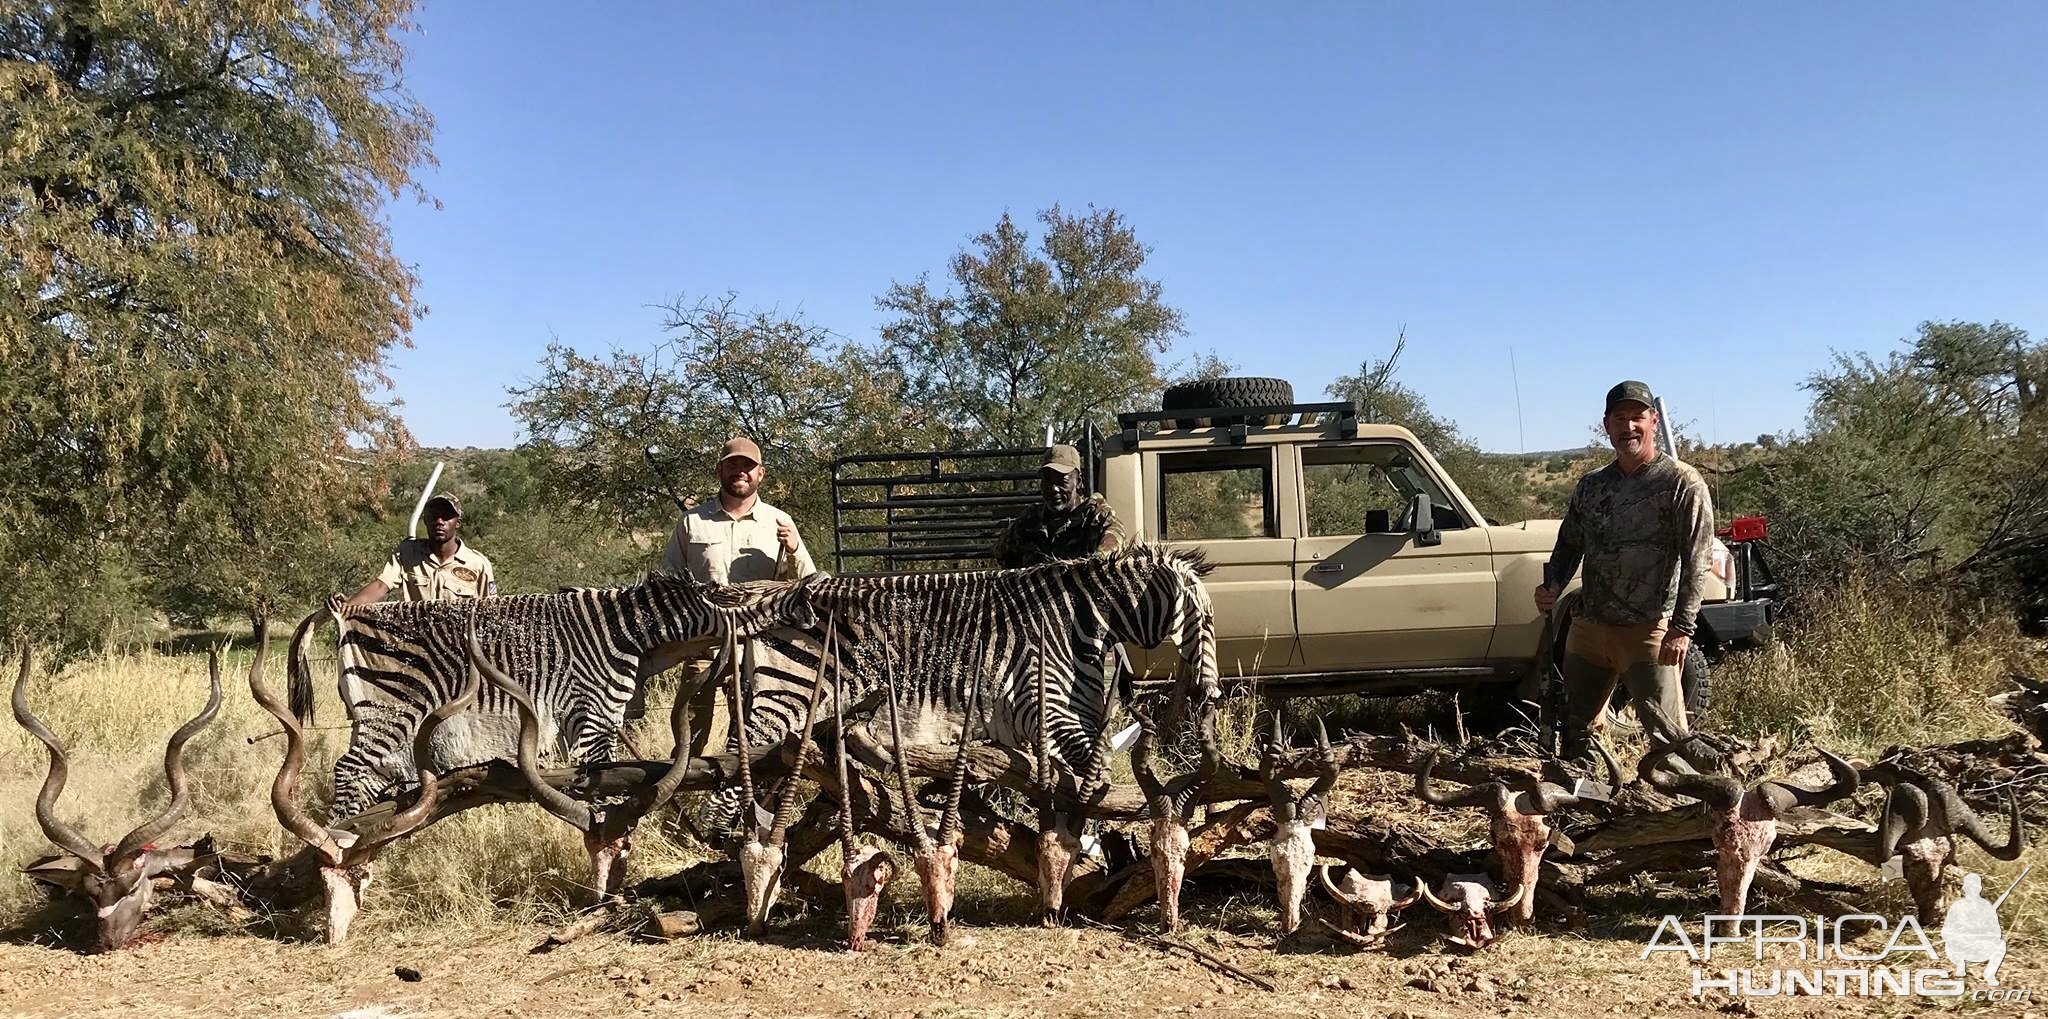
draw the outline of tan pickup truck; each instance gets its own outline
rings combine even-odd
[[[1319,695],[1485,685],[1504,695],[1536,700],[1573,602],[1568,595],[1555,621],[1537,612],[1532,599],[1558,532],[1559,520],[1490,523],[1409,429],[1362,421],[1350,403],[1293,404],[1271,380],[1237,379],[1169,389],[1164,410],[1120,415],[1119,432],[1083,441],[1091,490],[1101,494],[1134,539],[1200,548],[1215,568],[1207,583],[1216,608],[1222,673],[1278,694]],[[1033,498],[1037,449],[932,452],[849,457],[834,467],[840,569],[873,557],[887,570],[985,563],[990,530]],[[1739,547],[1719,543],[1698,645],[1686,675],[1690,706],[1703,708],[1711,683],[1706,653],[1756,639],[1771,616],[1771,590],[1745,533]],[[1138,658],[1150,671],[1171,668],[1169,647]]]

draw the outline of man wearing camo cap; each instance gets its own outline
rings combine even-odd
[[[1659,720],[1639,710],[1657,742],[1668,742],[1687,731],[1681,673],[1695,628],[1704,579],[1710,571],[1714,528],[1710,493],[1697,470],[1656,448],[1659,415],[1649,385],[1632,379],[1614,386],[1607,394],[1603,425],[1615,453],[1615,461],[1581,479],[1568,503],[1543,584],[1534,592],[1537,607],[1547,615],[1583,560],[1584,582],[1567,638],[1563,668],[1566,702],[1563,756],[1575,764],[1591,767],[1591,734],[1620,680],[1632,702],[1654,708],[1673,731],[1658,732]]]
[[[1114,514],[1100,496],[1084,494],[1081,481],[1081,456],[1073,445],[1052,445],[1039,473],[1041,500],[1011,520],[995,541],[990,555],[1005,569],[1016,569],[1064,559],[1076,558],[1118,547],[1124,537]]]

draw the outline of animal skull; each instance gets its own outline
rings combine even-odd
[[[1321,884],[1338,906],[1337,922],[1324,919],[1324,924],[1345,940],[1364,948],[1383,948],[1388,936],[1406,925],[1390,925],[1393,915],[1420,901],[1419,885],[1400,885],[1389,875],[1367,875],[1346,867],[1342,882],[1332,881],[1330,865],[1318,866]]]
[[[1441,896],[1432,892],[1425,883],[1417,884],[1422,897],[1445,914],[1452,933],[1449,939],[1452,943],[1482,950],[1499,938],[1490,924],[1491,916],[1514,908],[1529,892],[1528,885],[1518,885],[1507,899],[1498,901],[1498,890],[1492,879],[1483,874],[1451,874],[1446,876]]]

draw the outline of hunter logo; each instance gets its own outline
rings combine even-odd
[[[1838,917],[1779,915],[1706,915],[1693,933],[1674,915],[1665,915],[1638,957],[1647,960],[1653,953],[1678,952],[1692,961],[1691,994],[1697,998],[1714,989],[1738,997],[1806,996],[1966,998],[1974,1002],[2017,1003],[2031,1001],[2031,988],[2003,988],[1995,977],[2007,950],[1997,910],[2028,872],[2024,871],[1995,901],[1983,899],[1981,874],[1964,874],[1962,896],[1948,907],[1939,931],[1943,949],[1939,953],[1916,917],[1909,913],[1894,922],[1875,914],[1851,914]],[[1980,963],[1979,987],[1969,987],[1968,969]],[[1713,965],[1738,959],[1754,964],[1740,968]]]

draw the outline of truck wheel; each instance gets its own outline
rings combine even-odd
[[[1166,411],[1185,409],[1283,405],[1294,403],[1292,384],[1285,379],[1261,377],[1225,377],[1179,384],[1169,387],[1162,392],[1161,409]],[[1224,426],[1242,423],[1283,423],[1277,417],[1265,418],[1258,422],[1249,422],[1243,417],[1219,417],[1209,423]],[[1201,425],[1197,418],[1176,419],[1177,428],[1192,428]]]
[[[1694,724],[1709,706],[1712,692],[1712,675],[1709,663],[1704,652],[1698,644],[1691,644],[1681,670],[1681,683],[1686,709]]]

